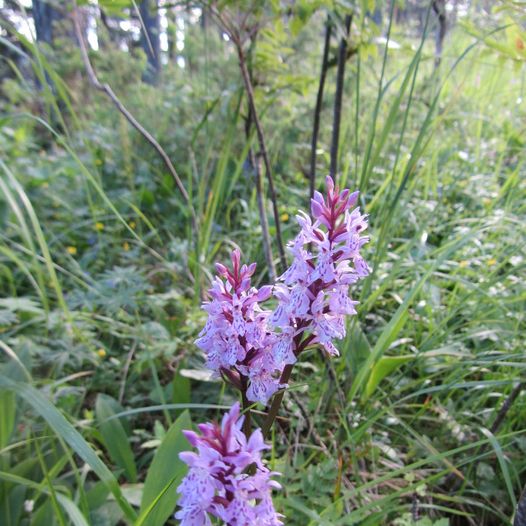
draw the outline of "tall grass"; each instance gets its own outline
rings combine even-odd
[[[206,46],[207,84],[180,69],[159,88],[140,86],[124,95],[140,119],[154,127],[180,171],[197,213],[197,233],[188,226],[183,202],[158,160],[122,122],[103,98],[89,92],[86,107],[78,103],[46,54],[31,42],[21,41],[42,89],[37,94],[49,109],[46,117],[22,107],[3,116],[0,191],[3,201],[0,265],[5,297],[0,300],[1,348],[6,357],[0,365],[0,524],[164,524],[175,507],[177,485],[184,471],[176,455],[187,446],[180,432],[208,411],[214,414],[233,397],[208,377],[191,343],[203,320],[198,308],[215,262],[235,243],[250,257],[263,263],[255,192],[244,163],[254,137],[246,141],[241,130],[246,104],[238,77],[222,94],[222,71],[237,71],[228,56],[214,69],[207,57],[219,43],[208,34],[195,37],[196,46]],[[324,362],[314,353],[298,369],[292,383],[294,396],[286,397],[287,426],[273,433],[272,465],[284,473],[278,505],[291,525],[409,525],[414,517],[450,517],[450,524],[509,525],[525,476],[524,395],[518,397],[498,429],[490,431],[500,408],[524,373],[524,164],[524,89],[515,69],[457,26],[452,33],[440,71],[433,71],[431,24],[416,38],[406,38],[390,14],[388,40],[402,46],[378,46],[379,58],[350,58],[344,98],[345,114],[340,151],[341,181],[360,188],[362,202],[371,219],[370,259],[374,271],[360,292],[360,320],[352,324],[335,365],[337,386]],[[268,130],[282,213],[289,217],[308,200],[308,184],[300,170],[309,157],[288,145],[307,143],[316,83],[311,77],[304,95],[260,90],[264,128]],[[319,148],[328,143],[330,125],[325,110]],[[187,85],[210,102],[204,107],[183,91]],[[328,168],[328,156],[321,152],[318,173]],[[22,130],[26,140],[13,139],[12,130]],[[318,35],[315,19],[305,30]]]

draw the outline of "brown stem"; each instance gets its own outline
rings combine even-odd
[[[525,486],[519,499],[515,516],[513,526],[526,526],[526,486]]]
[[[246,395],[247,385],[247,379],[245,376],[241,376],[241,383],[242,405],[243,409],[245,418],[243,424],[243,431],[248,440],[250,436],[251,432],[251,411],[249,408],[251,404],[248,400]]]
[[[269,432],[276,417],[282,402],[285,390],[282,390],[276,394],[273,399],[265,420],[262,426],[263,437],[266,438]],[[286,365],[284,369],[280,378],[280,383],[287,383],[290,377],[294,365]]]
[[[276,238],[280,260],[281,271],[284,272],[287,266],[283,242],[282,239],[280,221],[276,195],[270,162],[267,150],[262,127],[260,122],[255,104],[255,99],[253,87],[247,67],[246,60],[242,47],[242,43],[238,38],[234,36],[233,40],[236,46],[238,54],[240,68],[244,83],[250,108],[256,129],[260,151],[262,157],[264,162],[271,200],[276,231]]]
[[[316,167],[316,154],[319,131],[321,110],[325,83],[328,66],[328,60],[332,27],[329,18],[327,18],[322,63],[318,89],[314,114],[313,131],[311,145],[310,172],[310,196],[312,199],[315,189]]]
[[[334,180],[336,179],[338,159],[339,139],[341,118],[345,68],[346,60],[347,41],[349,36],[350,28],[352,20],[352,15],[346,15],[345,20],[345,36],[341,39],[339,47],[336,86],[336,91],[334,105],[333,127],[330,156],[330,175]]]
[[[197,222],[194,210],[187,192],[178,174],[169,157],[165,151],[155,138],[140,124],[130,111],[126,108],[107,83],[100,82],[90,61],[84,37],[80,28],[77,9],[74,3],[75,7],[72,12],[73,23],[81,54],[82,59],[90,82],[94,88],[104,93],[108,96],[115,106],[126,119],[150,144],[160,156],[173,179],[191,213],[194,231],[197,231]]]
[[[490,429],[491,433],[494,434],[499,430],[509,410],[516,399],[520,393],[526,386],[526,382],[519,382],[511,392],[510,394],[504,402],[499,411]]]
[[[264,438],[268,435],[273,423],[276,418],[284,396],[285,390],[282,390],[274,396],[266,418],[262,426],[262,431]],[[295,354],[298,358],[302,352],[311,344],[315,337],[315,336],[311,334],[302,341],[302,335],[301,333],[295,337]],[[293,364],[287,364],[284,368],[280,378],[280,384],[287,384],[293,368]],[[297,328],[301,329],[305,321],[300,321]]]
[[[494,435],[498,432],[506,416],[514,402],[517,398],[522,390],[526,387],[526,382],[519,382],[513,389],[500,408],[490,428],[490,432]],[[444,485],[452,490],[456,490],[458,486],[458,480],[463,475],[457,470],[456,470],[448,475],[445,480]],[[487,449],[487,445],[480,445],[476,451],[475,456],[478,456]]]

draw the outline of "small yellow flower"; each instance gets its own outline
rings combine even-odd
[[[136,224],[135,221],[131,221],[130,220],[129,225],[131,229],[135,229],[136,228]]]
[[[95,162],[96,165],[99,166],[103,164],[102,160],[100,159],[96,159]]]
[[[465,260],[461,261],[460,260],[459,265],[462,269],[463,268],[467,267],[469,264],[469,262]]]
[[[68,246],[66,250],[71,255],[76,255],[77,253],[77,248],[74,246]]]
[[[122,246],[123,246],[124,251],[129,251],[130,247],[129,243],[128,242],[124,242]]]
[[[490,258],[492,259],[489,259],[487,263],[489,265],[487,266],[492,266],[496,264],[497,262],[498,261],[494,258]]]
[[[104,224],[100,222],[96,222],[94,226],[95,230],[99,231],[99,232],[103,230],[104,228]]]
[[[280,218],[283,222],[287,222],[289,220],[289,216],[288,213],[283,213],[280,217]]]
[[[105,358],[107,354],[105,349],[103,348],[99,348],[97,351],[97,355],[101,358]]]

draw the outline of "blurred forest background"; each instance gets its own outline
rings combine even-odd
[[[525,268],[526,8],[523,1],[459,0],[295,0],[192,2],[165,0],[0,0],[0,525],[175,525],[176,488],[183,471],[177,452],[190,448],[180,433],[195,423],[218,417],[237,395],[210,376],[194,341],[206,318],[200,308],[217,262],[239,245],[246,261],[257,261],[256,283],[272,282],[289,257],[283,247],[297,232],[295,213],[309,206],[309,195],[330,172],[341,185],[360,190],[361,205],[370,216],[371,241],[364,254],[374,271],[353,293],[361,305],[333,362],[313,352],[297,366],[268,455],[270,467],[284,474],[274,502],[288,525],[494,526],[526,524],[526,499],[519,499],[526,482]]]

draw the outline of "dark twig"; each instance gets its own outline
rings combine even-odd
[[[519,499],[516,512],[514,521],[513,526],[526,526],[526,486],[525,486]]]
[[[100,82],[90,61],[83,34],[80,28],[76,5],[72,15],[76,36],[78,41],[82,59],[90,82],[94,88],[106,94],[111,100],[116,107],[126,119],[150,144],[157,152],[163,161],[185,201],[191,213],[194,230],[196,230],[197,222],[194,209],[193,208],[188,194],[179,176],[168,155],[158,142],[137,120],[123,104],[107,83]]]
[[[338,54],[338,60],[336,86],[336,91],[334,105],[333,129],[330,155],[330,176],[336,181],[338,159],[339,141],[343,93],[346,58],[348,39],[350,31],[350,27],[352,22],[352,14],[345,17],[345,33],[340,42]]]
[[[311,145],[310,171],[309,175],[310,179],[310,196],[312,199],[315,189],[316,167],[316,154],[319,131],[320,123],[320,118],[326,77],[328,66],[328,60],[330,45],[330,40],[332,27],[328,16],[326,24],[324,45],[322,62],[320,75],[314,115],[313,129]]]
[[[328,395],[327,399],[325,412],[327,411],[331,404],[332,399],[335,391],[336,391],[340,405],[344,409],[346,405],[346,399],[341,387],[338,382],[337,376],[333,364],[326,354],[321,350],[323,349],[318,349],[321,358],[325,364],[331,387],[328,391]]]
[[[511,392],[502,405],[490,429],[491,433],[493,434],[497,433],[501,426],[509,410],[522,390],[526,387],[526,382],[519,382]]]
[[[519,382],[513,389],[500,408],[489,430],[494,435],[498,432],[507,414],[520,393],[526,386],[526,382]],[[456,470],[450,473],[446,478],[444,483],[445,487],[451,487],[451,490],[455,490],[457,487],[461,473]],[[486,450],[487,446],[481,445],[477,450],[475,455],[478,456]]]

